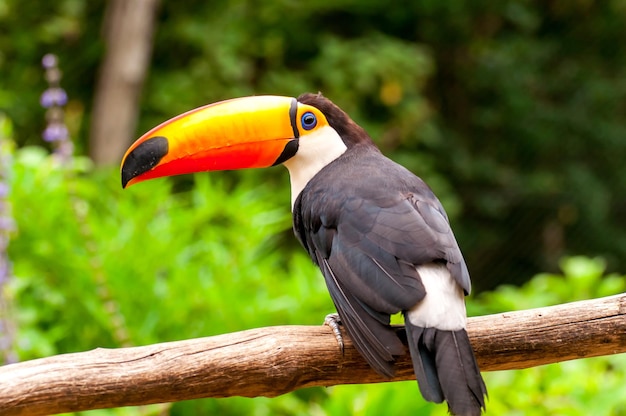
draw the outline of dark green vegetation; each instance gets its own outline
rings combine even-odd
[[[626,8],[618,1],[595,2],[426,0],[408,3],[373,0],[319,1],[194,1],[162,3],[155,38],[153,59],[142,99],[139,133],[184,110],[218,100],[250,94],[296,95],[305,91],[322,91],[365,126],[385,152],[425,178],[441,196],[452,217],[457,234],[479,288],[490,288],[504,282],[522,282],[534,273],[546,270],[556,271],[560,256],[583,253],[604,256],[610,270],[624,270],[626,254],[625,172],[626,142],[626,51]],[[69,127],[84,151],[88,129],[91,100],[104,47],[100,34],[105,5],[103,1],[62,0],[23,7],[18,0],[1,0],[0,9],[0,107],[15,123],[18,143],[35,143],[44,123],[37,99],[45,86],[38,63],[45,52],[57,52],[65,75],[63,83],[71,99],[67,110]]]
[[[619,1],[385,1],[198,1],[162,2],[150,73],[142,100],[138,134],[182,111],[217,100],[251,94],[293,95],[320,90],[340,105],[370,132],[384,152],[426,179],[441,198],[450,215],[477,289],[492,289],[503,283],[520,283],[546,270],[559,275],[540,275],[520,289],[508,285],[469,300],[469,313],[477,314],[551,304],[625,291],[623,276],[602,277],[604,269],[622,274],[626,267],[626,47],[626,7]],[[116,167],[94,170],[83,159],[69,172],[57,169],[38,149],[29,148],[17,153],[11,195],[18,231],[9,248],[16,278],[11,281],[21,359],[123,344],[143,344],[201,336],[275,324],[319,324],[332,307],[321,278],[291,234],[287,175],[280,167],[263,171],[202,175],[177,181],[158,180],[121,191]],[[0,111],[14,122],[13,136],[19,145],[37,144],[45,123],[38,97],[46,86],[39,63],[44,52],[58,53],[64,74],[63,85],[68,92],[67,122],[80,152],[85,151],[93,90],[104,47],[100,35],[106,2],[77,0],[37,1],[0,0]],[[487,374],[490,414],[626,414],[625,358],[614,356],[522,371]],[[378,386],[350,386],[302,391],[276,399],[228,399],[176,404],[173,414],[189,414],[200,408],[216,414],[358,414],[445,413],[445,408],[424,404],[413,382]],[[604,261],[576,257],[562,260],[567,255],[601,256]],[[112,414],[135,414],[133,410],[120,410]]]

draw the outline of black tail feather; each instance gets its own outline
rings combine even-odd
[[[412,325],[406,319],[407,336],[414,368],[420,391],[426,400],[439,403],[446,399],[450,412],[455,415],[479,416],[485,407],[486,387],[479,371],[467,333],[464,329],[453,331],[439,330],[435,328],[423,328]]]
[[[424,328],[413,326],[407,323],[407,337],[414,368],[420,391],[425,400],[437,403],[441,403],[444,399],[443,392],[440,385],[436,367],[435,355],[428,348],[423,345],[432,343],[423,338],[434,335],[434,331],[425,331]]]

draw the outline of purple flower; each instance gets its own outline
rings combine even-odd
[[[46,128],[42,134],[43,139],[48,142],[57,142],[65,140],[69,138],[69,133],[67,127],[63,123],[57,122],[51,122]]]
[[[42,59],[42,65],[45,69],[49,69],[53,68],[57,66],[57,59],[56,55],[52,54],[48,54],[44,55]]]
[[[67,94],[63,89],[59,87],[46,89],[41,96],[40,101],[41,105],[45,108],[49,108],[55,106],[64,106],[67,102]]]
[[[16,227],[14,219],[9,216],[6,216],[6,214],[2,215],[0,215],[0,232],[3,231],[11,231],[15,229]]]
[[[10,280],[11,276],[11,266],[7,255],[5,254],[0,257],[0,289],[3,289],[4,284]],[[7,252],[6,251],[6,246],[9,244],[4,244],[3,251]],[[4,300],[0,296],[0,305]],[[0,358],[3,351],[0,348]],[[0,290],[0,294],[4,294],[1,292]],[[0,318],[0,323],[2,320]],[[1,359],[0,362],[1,364]]]
[[[55,155],[60,161],[64,163],[70,161],[72,156],[74,148],[73,144],[71,140],[63,140],[60,142],[58,142],[58,145],[55,151]]]
[[[63,107],[67,104],[68,98],[67,93],[60,86],[60,82],[62,74],[58,66],[58,60],[56,56],[52,54],[46,54],[42,59],[42,64],[45,69],[44,77],[48,83],[48,87],[42,94],[40,98],[40,102],[43,107],[47,109],[46,113],[47,125],[42,135],[44,141],[53,143],[55,156],[64,164],[72,160],[73,146],[70,140],[68,129],[64,121],[64,112]]]

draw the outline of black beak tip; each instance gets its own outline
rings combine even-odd
[[[122,172],[121,185],[122,183],[122,188],[125,189],[128,183],[132,178],[126,177]]]
[[[166,137],[156,136],[148,139],[140,144],[127,155],[122,166],[121,173],[121,180],[122,188],[125,188],[132,179],[154,168],[169,151],[169,145]]]

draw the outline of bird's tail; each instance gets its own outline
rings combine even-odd
[[[481,415],[481,410],[485,408],[486,387],[480,373],[467,333],[464,329],[453,331],[419,327],[411,324],[408,319],[405,321],[409,346],[415,373],[422,396],[429,401],[439,403],[446,399],[451,414],[459,416]]]

